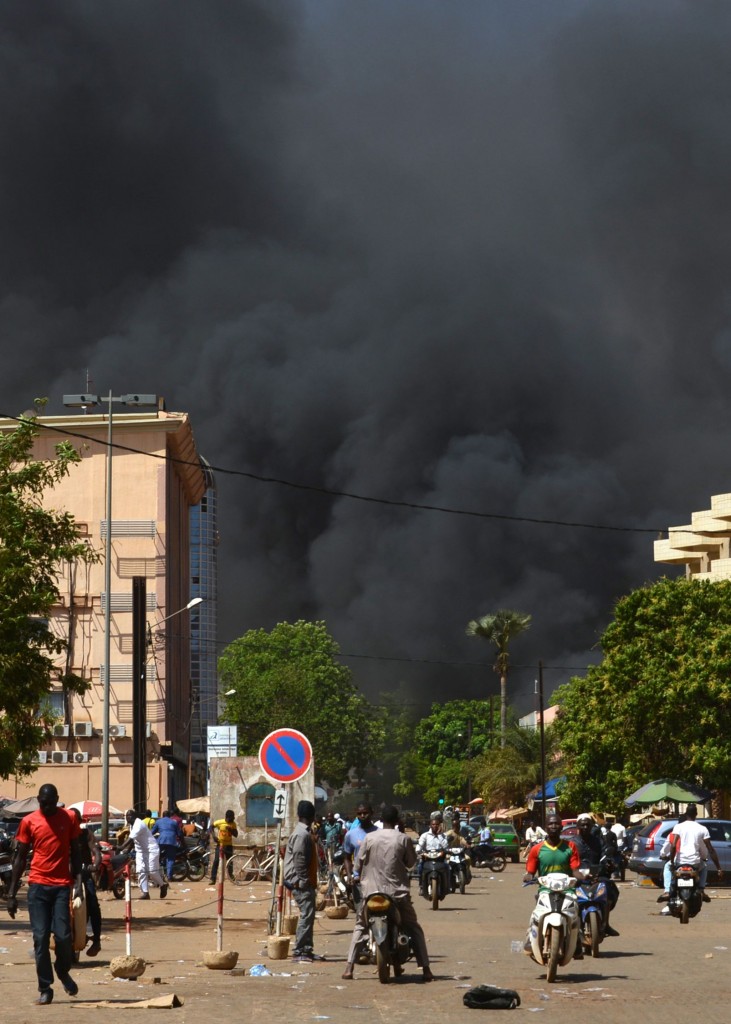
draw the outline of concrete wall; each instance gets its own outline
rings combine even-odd
[[[224,817],[226,810],[234,810],[239,834],[235,846],[261,846],[276,836],[276,823],[266,827],[249,827],[246,820],[246,803],[247,791],[257,784],[267,784],[279,788],[263,774],[257,757],[211,759],[210,766],[211,821]],[[309,800],[314,803],[315,776],[313,764],[302,779],[285,787],[288,795],[287,812],[282,824],[282,834],[287,837],[297,824],[297,806],[300,800]]]

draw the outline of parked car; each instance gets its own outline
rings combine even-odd
[[[520,859],[520,839],[516,830],[512,824],[499,822],[490,822],[489,824],[492,834],[492,845],[514,863],[518,863]]]
[[[662,888],[662,874],[664,863],[660,858],[660,852],[665,841],[679,819],[663,819],[653,821],[644,826],[634,837],[632,851],[627,866],[630,871],[649,877],[655,885]],[[704,819],[697,820],[708,829],[713,847],[717,852],[721,868],[726,876],[731,870],[731,821],[722,819]],[[708,874],[708,884],[719,885],[715,865],[709,859]],[[731,883],[731,879],[724,877],[726,884]]]

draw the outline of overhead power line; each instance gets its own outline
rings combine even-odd
[[[643,534],[661,534],[666,531],[666,527],[637,527],[514,515],[465,509],[422,502],[415,502],[363,494],[289,480],[216,465],[208,463],[209,468],[217,474],[244,478],[260,483],[274,485],[317,494],[384,506],[481,519],[588,530]],[[112,441],[111,448],[133,454],[137,454],[183,466],[199,466],[198,462],[180,459],[170,455],[144,451]],[[46,424],[38,421],[39,428],[108,447],[106,440]],[[2,417],[19,422],[23,418],[0,413]]]

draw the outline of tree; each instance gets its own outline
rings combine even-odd
[[[538,729],[527,729],[515,725],[507,731],[505,746],[488,750],[473,762],[472,769],[475,788],[483,798],[486,806],[492,809],[523,804],[527,793],[540,783],[541,771],[540,734]],[[545,729],[545,746],[547,759],[554,760],[554,729],[550,726]]]
[[[0,620],[0,777],[27,775],[35,770],[36,750],[47,740],[53,720],[48,699],[56,657],[68,648],[68,639],[53,632],[47,620],[53,606],[60,603],[58,580],[63,563],[96,560],[97,556],[79,536],[72,515],[47,509],[41,502],[81,457],[68,441],[55,445],[55,460],[41,461],[33,460],[33,446],[40,429],[35,416],[21,418],[16,429],[0,434],[0,593],[3,599]],[[90,683],[67,672],[60,678],[66,692],[83,693]],[[36,402],[38,410],[46,403]]]
[[[509,662],[509,647],[511,640],[530,627],[531,615],[509,610],[500,610],[495,613],[469,622],[466,629],[466,635],[483,638],[495,646],[497,652],[493,670],[500,675],[500,687],[501,709],[500,715],[501,733],[501,746],[505,747],[507,728],[507,678]]]
[[[226,648],[219,660],[219,673],[223,691],[235,690],[225,701],[225,718],[238,725],[239,748],[243,755],[256,755],[264,737],[276,728],[291,727],[303,732],[311,741],[317,774],[338,788],[346,781],[352,767],[362,776],[367,765],[379,756],[383,741],[383,729],[376,712],[352,683],[350,669],[338,663],[339,647],[327,631],[325,622],[280,622],[269,632],[262,629],[249,631]]]
[[[582,678],[574,678],[553,695],[561,709],[555,725],[568,782],[560,797],[574,808],[620,809],[626,796],[645,782],[667,776],[700,782],[708,789],[731,787],[731,581],[716,582],[666,578],[629,594],[616,604],[615,617],[600,641],[604,659]]]
[[[490,702],[458,700],[432,704],[431,713],[419,721],[413,733],[413,742],[403,755],[400,762],[400,782],[393,788],[397,796],[405,796],[420,792],[428,803],[436,803],[440,791],[444,791],[447,803],[463,802],[470,780],[470,760],[486,749],[492,738],[493,724],[490,720]]]

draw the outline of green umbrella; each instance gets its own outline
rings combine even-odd
[[[683,803],[698,802],[705,803],[711,799],[712,794],[708,791],[695,784],[676,779],[664,778],[647,783],[638,789],[625,800],[625,805],[629,807],[637,805],[650,805],[665,801],[673,803]]]

